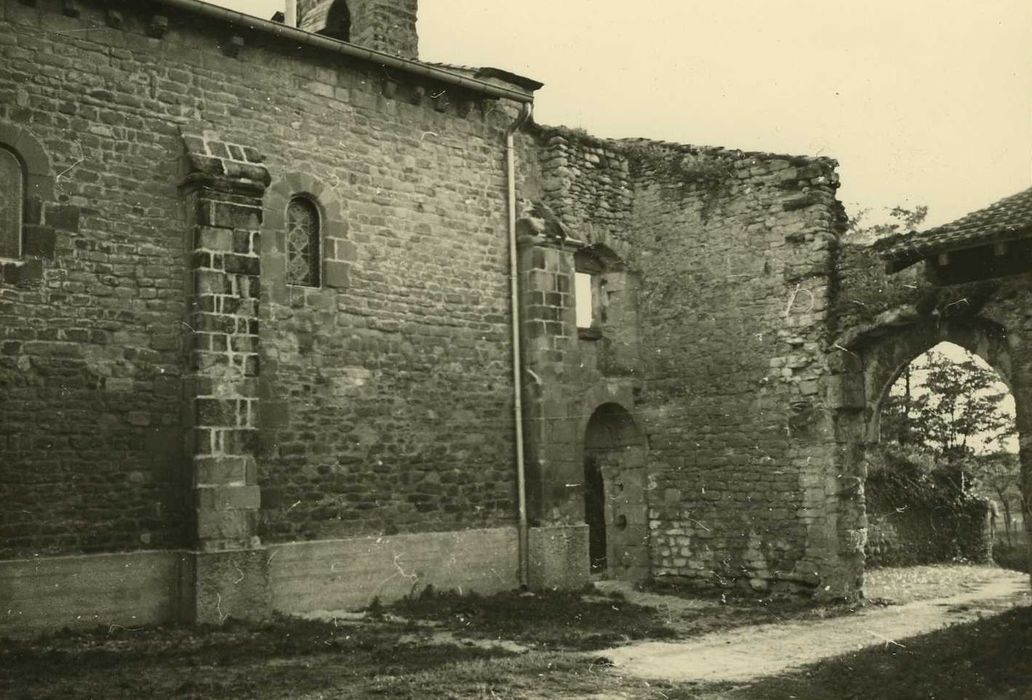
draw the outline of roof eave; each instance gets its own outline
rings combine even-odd
[[[400,57],[288,26],[210,4],[201,0],[151,0],[151,1],[205,17],[245,27],[251,30],[304,45],[331,51],[356,59],[396,69],[407,73],[463,88],[489,97],[509,99],[521,103],[531,103],[534,99],[533,90],[508,87],[490,83],[475,77],[469,77],[415,60]]]

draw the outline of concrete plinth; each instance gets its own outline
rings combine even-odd
[[[529,530],[529,561],[528,582],[531,588],[536,590],[551,589],[579,589],[590,581],[589,558],[589,530],[586,524],[579,525],[536,527]]]
[[[212,552],[184,552],[180,571],[181,617],[184,622],[203,624],[221,624],[228,618],[255,620],[266,620],[271,612],[271,600],[269,584],[269,553],[266,548]]]

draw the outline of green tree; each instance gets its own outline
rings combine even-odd
[[[991,495],[1003,507],[1005,528],[1010,537],[1013,507],[1020,501],[1019,477],[1020,469],[1016,455],[1006,452],[1007,441],[1017,433],[1013,418],[1002,406],[1008,390],[993,370],[969,352],[947,354],[934,347],[906,367],[884,401],[881,415],[882,437],[914,451],[928,455],[935,465],[933,469],[963,493],[975,490]]]
[[[999,446],[1003,439],[1015,433],[1014,420],[1000,407],[1008,391],[994,371],[970,353],[966,353],[958,360],[953,360],[940,351],[929,351],[925,379],[926,392],[922,392],[917,399],[917,414],[923,418],[922,430],[928,431],[925,443],[936,448],[942,457],[964,457],[987,452],[990,445]]]
[[[871,223],[872,215],[877,214],[870,208],[865,208],[857,211],[855,215],[849,218],[847,232],[851,239],[855,241],[874,241],[890,236],[909,232],[920,226],[927,217],[928,209],[927,205],[919,205],[912,208],[897,206],[884,210],[881,223]]]

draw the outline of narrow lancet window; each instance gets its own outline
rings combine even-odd
[[[0,258],[18,258],[21,254],[21,247],[24,192],[24,171],[20,160],[14,153],[0,145]]]
[[[315,205],[309,200],[303,197],[295,197],[289,203],[287,213],[287,249],[288,255],[287,282],[294,285],[316,287],[320,286],[320,226],[319,213]]]

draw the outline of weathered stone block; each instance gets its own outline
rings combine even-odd
[[[36,256],[48,259],[52,259],[54,255],[55,241],[55,232],[53,228],[49,226],[27,226],[23,226],[23,254],[29,256]]]
[[[324,262],[323,272],[325,286],[338,289],[344,289],[350,287],[351,277],[351,263],[329,260]]]
[[[199,513],[207,510],[220,511],[245,510],[255,510],[260,507],[260,491],[257,485],[199,485],[194,489],[195,505]]]
[[[827,405],[834,409],[852,409],[856,410],[863,409],[866,405],[866,399],[863,382],[863,376],[859,374],[836,374],[826,378],[827,396]]]

